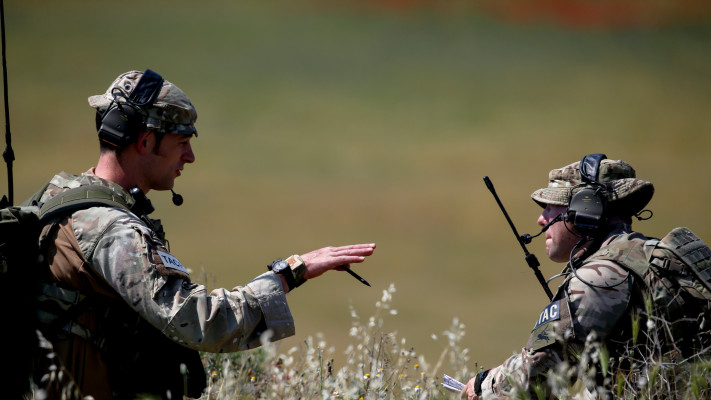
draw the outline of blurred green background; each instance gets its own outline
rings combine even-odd
[[[399,314],[388,319],[386,330],[395,331],[434,364],[445,343],[429,337],[446,329],[455,315],[468,327],[465,341],[473,360],[490,367],[521,348],[547,299],[523,259],[523,254],[481,177],[489,175],[520,232],[535,232],[539,209],[528,196],[547,183],[547,172],[596,151],[632,163],[640,177],[653,181],[658,192],[650,205],[655,218],[635,226],[649,235],[662,235],[675,226],[686,226],[711,241],[710,185],[711,27],[697,10],[673,10],[672,2],[658,1],[641,16],[629,10],[595,13],[584,7],[571,12],[559,2],[518,1],[495,9],[459,2],[305,2],[79,1],[6,1],[7,57],[17,200],[25,199],[58,170],[79,173],[94,165],[99,154],[92,111],[86,97],[104,92],[116,75],[132,69],[152,68],[187,92],[198,109],[198,138],[193,141],[198,162],[187,166],[175,189],[187,199],[179,209],[170,204],[170,193],[149,194],[167,228],[173,253],[198,276],[205,270],[223,287],[241,285],[263,271],[271,260],[329,245],[376,242],[376,255],[356,268],[374,287],[367,288],[343,273],[329,273],[288,296],[297,327],[297,337],[285,341],[283,351],[320,331],[340,358],[349,340],[349,303],[366,319],[390,282],[398,287],[393,303]],[[546,260],[542,239],[528,246],[541,259],[544,276],[552,276],[562,267]]]

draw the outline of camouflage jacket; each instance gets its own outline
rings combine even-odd
[[[52,220],[44,229],[40,240],[49,263],[49,280],[62,286],[77,290],[88,296],[96,296],[122,301],[143,319],[173,341],[191,349],[212,352],[232,352],[260,346],[260,333],[268,329],[273,332],[271,339],[276,340],[293,335],[295,331],[294,324],[279,277],[270,272],[260,275],[246,285],[227,289],[216,289],[208,293],[205,286],[192,282],[188,270],[167,248],[160,236],[145,222],[131,212],[120,208],[92,207]],[[80,340],[74,340],[67,346],[54,342],[58,354],[66,359],[67,366],[87,394],[92,394],[91,381],[106,382],[104,368],[95,348]],[[63,172],[52,178],[40,201],[45,201],[61,191],[83,185],[99,183],[109,187],[130,204],[134,201],[125,190],[115,183],[99,178],[90,170],[80,176],[71,175]],[[84,319],[81,323],[89,328],[97,327],[102,321]]]
[[[482,399],[506,398],[515,395],[516,391],[531,391],[533,382],[540,381],[555,395],[570,396],[566,393],[558,393],[546,379],[545,374],[563,362],[574,365],[578,362],[587,340],[594,338],[606,340],[610,343],[624,343],[630,336],[629,328],[631,308],[636,291],[633,276],[619,265],[611,261],[599,259],[594,252],[576,269],[577,274],[569,274],[556,293],[551,303],[545,307],[535,322],[527,344],[520,353],[512,356],[499,366],[491,369],[482,382]],[[609,243],[621,234],[629,232],[629,227],[621,225],[611,233],[603,244]],[[604,286],[607,288],[598,288],[582,282],[580,278],[594,285]],[[631,233],[631,238],[645,237],[637,233]],[[566,389],[566,384],[562,384],[562,390]]]

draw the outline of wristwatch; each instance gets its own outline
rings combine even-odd
[[[276,260],[268,265],[268,269],[277,274],[284,276],[290,291],[298,287],[306,281],[304,277],[305,271],[305,264],[299,255],[293,255],[285,260]]]

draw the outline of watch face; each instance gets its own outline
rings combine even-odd
[[[287,261],[279,261],[275,263],[274,264],[272,270],[276,273],[280,273],[290,267]]]

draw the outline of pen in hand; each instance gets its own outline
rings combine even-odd
[[[344,265],[338,267],[335,269],[345,271],[365,285],[370,287],[371,286],[366,280]]]

